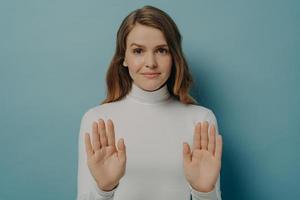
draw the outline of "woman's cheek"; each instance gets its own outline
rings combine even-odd
[[[141,58],[137,58],[133,63],[134,68],[137,70],[143,66],[143,62]]]

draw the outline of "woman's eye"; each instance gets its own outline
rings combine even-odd
[[[160,48],[159,47],[158,52],[162,54],[167,54],[168,52],[168,50],[164,48]]]
[[[138,54],[142,53],[142,49],[138,48],[136,49],[134,49],[133,52],[134,54]]]
[[[167,54],[168,53],[168,49],[163,48],[159,48],[158,50],[157,48],[157,52],[161,54]],[[143,49],[139,48],[136,48],[135,50],[134,48],[132,52],[135,54],[139,54],[143,53]]]

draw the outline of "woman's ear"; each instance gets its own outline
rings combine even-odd
[[[126,67],[128,66],[125,60],[123,62],[123,66]]]

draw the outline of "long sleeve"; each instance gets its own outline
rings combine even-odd
[[[220,182],[220,174],[219,176],[215,186],[213,190],[209,192],[200,192],[195,190],[189,185],[191,196],[191,200],[221,200]],[[219,134],[217,121],[215,116],[212,111],[209,110],[207,117],[207,119],[206,119],[209,123],[210,124],[214,124],[216,129],[216,134]]]
[[[87,165],[87,158],[85,150],[84,137],[84,133],[88,133],[91,134],[92,119],[90,116],[90,112],[86,112],[82,118],[81,122],[79,135],[78,142],[78,166],[77,187],[77,200],[112,200],[114,199],[114,195],[116,188],[109,192],[103,191],[97,187],[97,185],[94,179],[91,174]]]

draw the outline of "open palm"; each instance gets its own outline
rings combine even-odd
[[[104,121],[101,118],[98,123],[96,122],[93,123],[92,134],[92,144],[88,132],[85,136],[85,141],[87,157],[87,163],[90,171],[92,175],[96,181],[99,188],[105,191],[109,191],[118,185],[120,179],[124,176],[125,172],[126,164],[126,153],[124,141],[123,139],[119,139],[118,144],[118,149],[116,148],[115,143],[115,136],[113,122],[110,120],[108,120],[107,125],[107,130],[106,130]]]
[[[222,139],[220,135],[216,137],[214,124],[211,127],[208,135],[208,122],[205,122],[196,124],[193,142],[193,148],[192,152],[188,143],[184,143],[183,150],[183,157],[184,173],[187,180],[194,189],[201,192],[208,192],[213,190],[219,175],[221,167],[222,143]]]

